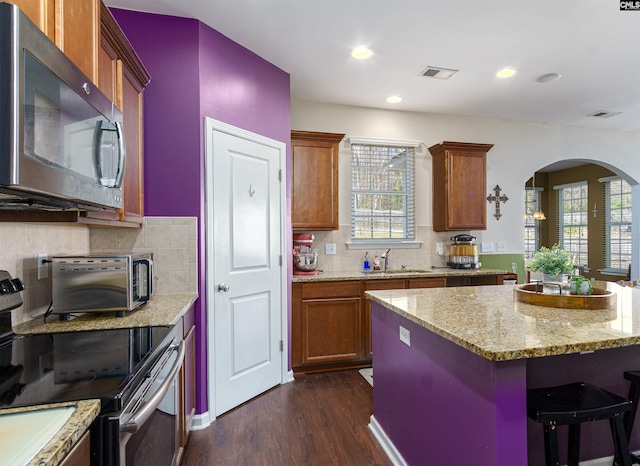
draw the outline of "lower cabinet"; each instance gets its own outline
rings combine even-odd
[[[192,306],[183,317],[183,335],[185,346],[185,352],[184,359],[179,378],[179,388],[180,392],[179,403],[180,407],[179,416],[179,442],[178,463],[180,462],[186,446],[191,428],[195,412],[196,390],[196,382],[195,378],[196,368],[195,354],[196,356],[195,343],[194,308]]]
[[[503,275],[477,275],[472,277],[466,276],[433,277],[400,279],[386,279],[297,283],[292,283],[292,320],[291,361],[294,372],[304,372],[361,367],[371,365],[373,350],[371,342],[371,302],[365,295],[365,291],[378,290],[428,288],[451,286],[493,285],[502,284]]]
[[[90,432],[86,431],[78,442],[60,464],[60,466],[85,466],[89,464],[91,459],[90,450]]]
[[[346,281],[344,282],[332,282],[293,284],[292,288],[294,297],[292,304],[292,368],[334,365],[364,361],[365,355],[360,281]]]

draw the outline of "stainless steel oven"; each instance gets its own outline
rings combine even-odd
[[[184,341],[179,343],[175,340],[148,372],[143,382],[139,385],[128,403],[121,411],[103,415],[103,421],[106,425],[105,435],[101,438],[110,447],[104,453],[101,463],[95,462],[103,466],[172,466],[176,464],[179,445],[179,419],[178,376],[184,356]]]

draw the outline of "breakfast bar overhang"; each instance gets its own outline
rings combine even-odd
[[[509,466],[544,465],[543,427],[526,417],[526,389],[580,381],[589,382],[623,396],[627,396],[628,384],[622,377],[625,370],[640,370],[640,290],[602,282],[598,285],[617,293],[616,305],[607,309],[566,309],[536,306],[514,300],[514,285],[431,289],[370,291],[366,294],[372,301],[372,331],[374,384],[371,429],[400,464],[419,465],[486,465]],[[612,459],[613,447],[607,421],[583,424],[580,461],[594,459]],[[566,458],[566,429],[560,428],[560,459]],[[635,428],[630,444],[635,451],[640,445],[640,429]]]

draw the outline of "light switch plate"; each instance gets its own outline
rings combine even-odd
[[[325,253],[328,255],[335,255],[336,253],[336,244],[331,243],[329,243],[325,245]]]
[[[494,246],[493,242],[485,242],[481,243],[481,252],[484,253],[493,252],[494,250]]]
[[[506,252],[507,250],[506,242],[498,242],[497,245],[497,252]]]

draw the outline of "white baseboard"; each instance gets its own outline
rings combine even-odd
[[[407,464],[388,437],[376,420],[372,414],[368,427],[372,432],[394,466],[408,466]]]
[[[293,371],[291,369],[287,374],[285,383],[287,383],[291,382],[295,380]]]
[[[193,419],[191,430],[201,430],[207,428],[211,423],[209,415],[210,413],[206,412],[201,414],[196,414]]]

